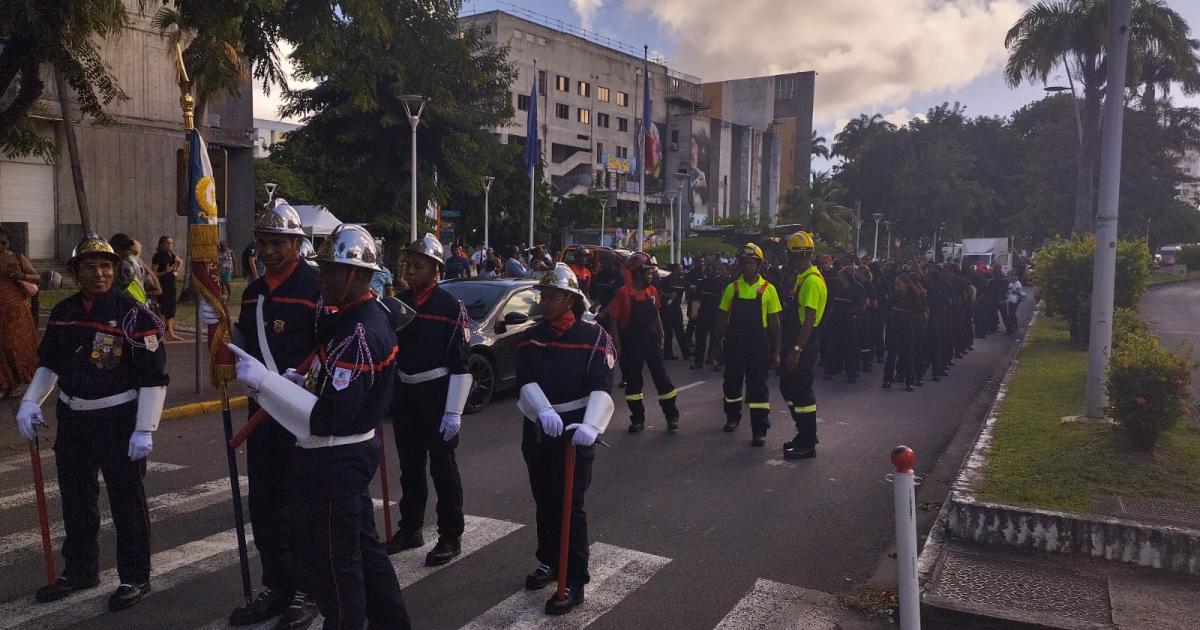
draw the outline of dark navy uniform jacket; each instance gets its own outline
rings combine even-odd
[[[615,363],[615,350],[607,333],[598,325],[580,320],[560,335],[556,335],[548,322],[543,321],[525,333],[518,346],[516,365],[517,388],[532,382],[537,383],[552,404],[560,404],[587,397],[594,391],[610,392],[613,385],[613,370]],[[523,423],[524,441],[529,442],[537,441],[537,418]],[[585,409],[581,409],[560,414],[565,426],[583,420]]]
[[[412,289],[403,292],[397,297],[403,302],[416,310],[415,319],[399,332],[398,343],[405,350],[398,360],[398,369],[406,374],[412,375],[438,368],[448,368],[450,374],[466,374],[468,354],[466,343],[470,320],[460,300],[439,286],[434,286],[426,300],[418,306]]]
[[[62,393],[72,397],[91,400],[108,397],[144,387],[166,386],[170,380],[164,371],[166,362],[162,323],[152,312],[122,291],[112,290],[94,301],[87,301],[79,292],[67,298],[52,308],[46,332],[39,346],[39,367],[47,367],[59,376],[58,384]],[[88,411],[69,411],[73,416],[85,419],[99,419],[130,416],[136,413],[136,399],[110,408]],[[59,413],[63,412],[65,405],[59,405]]]
[[[272,291],[265,275],[247,285],[242,297],[242,307],[236,325],[244,338],[244,351],[261,360],[263,356],[259,343],[256,316],[258,296],[264,296],[263,314],[266,338],[279,373],[283,373],[288,368],[297,368],[315,348],[315,326],[317,305],[320,295],[316,282],[317,271],[302,261],[297,261],[293,269]]]
[[[317,321],[318,358],[308,373],[311,390],[318,398],[310,416],[310,431],[315,436],[347,436],[365,433],[376,428],[387,413],[392,398],[397,352],[396,338],[386,311],[371,292],[362,299],[335,313],[322,312]],[[377,440],[373,439],[353,444],[302,450],[292,458],[301,492],[325,497],[355,495],[365,490],[375,473],[379,457]]]

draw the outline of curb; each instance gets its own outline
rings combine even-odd
[[[219,400],[210,400],[174,406],[163,410],[161,418],[163,421],[176,419],[192,415],[220,410],[223,403]],[[247,403],[247,397],[246,395],[229,398],[229,405],[230,409],[244,407]]]
[[[1151,290],[1162,287],[1172,286],[1189,282],[1200,281],[1200,277],[1185,277],[1183,278],[1175,279],[1147,285],[1146,289]]]

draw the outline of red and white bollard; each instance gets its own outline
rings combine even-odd
[[[895,531],[899,605],[899,620],[901,630],[920,630],[920,608],[917,571],[917,536],[915,506],[915,478],[913,470],[916,456],[912,449],[902,445],[892,450],[891,459],[896,468],[894,475],[890,475],[894,488]]]

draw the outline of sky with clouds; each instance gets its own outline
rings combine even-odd
[[[814,122],[817,129],[830,139],[845,122],[863,112],[878,113],[899,124],[939,103],[959,101],[975,115],[1005,114],[1045,94],[1040,86],[1007,87],[1001,73],[1005,60],[1004,33],[1033,0],[519,0],[520,8],[597,32],[639,48],[644,43],[667,57],[672,67],[709,81],[803,70],[818,71]],[[1192,37],[1200,37],[1200,0],[1167,0],[1192,26]],[[513,9],[515,5],[496,0],[464,0],[463,13]],[[273,118],[279,97],[264,98],[260,92],[255,99],[255,116]],[[1176,94],[1176,102],[1200,106],[1200,97],[1185,98]],[[1066,84],[1062,73],[1049,82]]]

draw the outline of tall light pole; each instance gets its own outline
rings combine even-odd
[[[679,200],[679,216],[677,224],[678,230],[675,237],[678,241],[678,259],[676,262],[682,263],[683,253],[684,217],[684,195],[685,187],[690,183],[690,173],[676,173],[679,192],[678,196]],[[686,198],[690,201],[690,195]],[[672,227],[673,231],[675,231],[675,226]]]
[[[485,200],[484,227],[484,250],[485,256],[490,244],[489,237],[489,218],[490,216],[489,209],[490,188],[496,178],[493,176],[484,176]]]
[[[672,232],[674,231],[675,219],[675,202],[678,196],[674,193],[668,191],[667,194],[669,205],[669,217],[668,221],[672,227]],[[670,238],[669,259],[670,263],[676,262],[675,236],[672,234]]]
[[[418,233],[417,186],[417,129],[421,115],[427,101],[423,96],[410,94],[399,97],[404,107],[411,129],[411,176],[410,241],[414,241],[421,237]],[[416,113],[412,113],[415,107]]]
[[[1100,164],[1099,196],[1096,226],[1088,364],[1085,394],[1085,416],[1093,419],[1104,418],[1106,402],[1106,370],[1111,347],[1115,284],[1116,255],[1124,105],[1124,91],[1109,91],[1105,98]],[[1107,85],[1123,85],[1126,76],[1131,0],[1110,0],[1108,7],[1108,26]]]
[[[886,220],[882,223],[884,223],[887,232],[886,251],[885,255],[887,259],[891,260],[892,236],[892,220]]]
[[[879,226],[884,214],[876,212],[872,214],[875,224],[874,241],[872,259],[878,259],[878,246]]]

